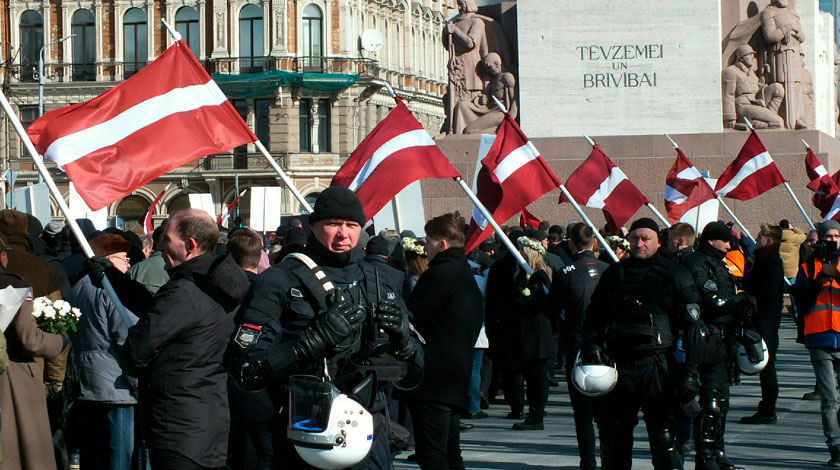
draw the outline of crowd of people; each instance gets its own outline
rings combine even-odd
[[[559,384],[554,372],[564,369],[583,469],[609,469],[630,469],[639,410],[643,412],[654,469],[682,469],[693,452],[696,469],[735,469],[724,449],[729,390],[742,373],[760,373],[761,399],[754,415],[741,417],[743,424],[774,425],[778,392],[775,359],[786,290],[793,296],[790,309],[814,367],[817,388],[804,399],[821,399],[821,416],[832,467],[840,467],[840,431],[835,371],[840,362],[840,224],[828,220],[808,234],[784,222],[762,225],[755,239],[722,222],[711,222],[698,233],[685,222],[662,228],[652,219],[641,217],[599,246],[593,227],[580,223],[504,228],[510,246],[497,235],[465,254],[466,221],[456,213],[430,218],[421,238],[408,231],[365,231],[366,218],[357,196],[346,188],[332,187],[321,193],[312,213],[279,226],[272,241],[248,228],[222,228],[205,212],[189,209],[175,213],[149,236],[112,228],[99,232],[87,220],[78,221],[95,256],[88,259],[68,228],[9,209],[0,211],[0,288],[31,289],[7,324],[0,359],[0,469],[46,470],[77,465],[84,469],[291,469],[322,468],[389,469],[397,452],[404,451],[423,469],[464,469],[459,434],[472,429],[501,395],[513,431],[543,431],[549,388]],[[65,299],[82,312],[75,327],[55,334],[37,329],[32,298]],[[618,369],[615,382],[594,390],[578,373],[585,364]]]

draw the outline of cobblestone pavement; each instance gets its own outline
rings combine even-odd
[[[806,401],[802,399],[803,394],[813,390],[815,381],[807,350],[795,342],[795,327],[789,316],[784,316],[780,333],[781,343],[776,366],[779,379],[780,393],[777,409],[778,423],[774,425],[742,425],[739,418],[754,413],[760,394],[758,376],[742,376],[741,385],[731,387],[731,409],[728,415],[726,433],[727,454],[737,465],[750,469],[824,469],[829,456],[822,431],[819,412],[819,401]],[[571,408],[562,371],[557,371],[561,386],[551,388],[544,431],[511,431],[513,421],[505,419],[508,408],[503,404],[491,404],[488,419],[468,421],[476,427],[460,436],[467,469],[534,469],[577,469],[579,462]],[[634,468],[643,469],[652,468],[644,424],[641,418],[635,432]],[[404,460],[410,452],[403,452],[397,459],[396,466],[398,470],[417,469],[417,464]],[[687,456],[685,468],[692,469],[694,464],[693,455]]]

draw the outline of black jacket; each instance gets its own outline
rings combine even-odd
[[[169,272],[171,279],[157,293],[149,310],[141,314],[139,322],[131,328],[121,353],[123,369],[132,376],[140,377],[145,385],[140,394],[141,409],[148,419],[150,447],[157,449],[175,450],[205,467],[220,467],[225,465],[229,425],[229,416],[226,385],[227,374],[222,366],[222,356],[234,325],[233,315],[248,288],[248,281],[242,269],[228,256],[218,259],[214,253],[208,253],[184,262]]]
[[[567,356],[576,354],[580,350],[582,331],[586,310],[590,304],[592,295],[603,273],[609,265],[597,259],[591,249],[575,254],[575,258],[571,265],[565,267],[553,281],[549,295],[549,305],[559,314],[560,309],[565,311],[565,327],[563,341],[564,352]]]
[[[702,298],[701,307],[701,317],[707,324],[720,325],[724,324],[729,325],[734,324],[737,320],[733,310],[737,289],[733,278],[724,261],[725,254],[707,243],[700,245],[698,249],[679,258],[679,263],[689,271]]]
[[[418,387],[401,395],[413,399],[437,402],[466,409],[474,346],[483,322],[482,297],[462,247],[449,249],[436,255],[429,264],[429,269],[421,275],[407,304],[414,317],[414,325],[426,341],[424,346],[425,360],[424,379]]]
[[[743,283],[746,291],[754,296],[756,300],[757,308],[753,323],[758,332],[765,340],[771,349],[778,346],[778,330],[780,325],[783,306],[784,288],[784,268],[779,252],[779,245],[773,245],[755,250],[755,262],[751,270],[745,274]]]

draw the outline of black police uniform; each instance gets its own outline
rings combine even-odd
[[[694,423],[694,431],[697,469],[735,469],[734,465],[725,456],[724,441],[725,421],[729,406],[729,384],[727,368],[734,358],[736,350],[735,331],[743,317],[754,304],[752,297],[744,293],[737,293],[735,282],[723,260],[726,253],[716,248],[703,239],[696,251],[680,257],[678,262],[690,272],[701,295],[701,317],[707,326],[711,336],[703,354],[696,360],[700,383],[700,397],[701,415]]]
[[[609,265],[597,259],[591,249],[574,254],[571,264],[563,268],[559,274],[552,282],[548,304],[565,312],[565,328],[563,332],[563,341],[567,383],[571,384],[571,372],[581,345],[582,330],[586,311],[591,301],[592,295],[603,273]],[[597,465],[595,454],[595,433],[593,423],[596,416],[592,398],[582,394],[573,386],[569,386],[569,394],[573,412],[580,457],[580,469],[585,470],[594,470]]]
[[[688,273],[675,262],[656,253],[648,259],[629,258],[612,265],[604,272],[593,294],[584,323],[581,352],[585,363],[614,358],[618,372],[618,382],[615,388],[601,399],[601,420],[602,466],[605,470],[630,468],[632,464],[633,429],[638,422],[638,410],[642,409],[649,438],[654,469],[682,469],[682,459],[677,445],[676,418],[675,370],[673,352],[681,330],[688,330],[697,317],[695,305],[699,297]]]
[[[344,393],[349,393],[375,370],[378,386],[389,380],[405,387],[416,386],[422,377],[422,349],[413,340],[409,351],[395,351],[394,345],[384,343],[377,333],[380,329],[372,316],[377,304],[388,303],[398,305],[400,314],[407,318],[407,312],[399,293],[402,286],[393,286],[371,265],[360,260],[363,254],[359,248],[343,253],[331,253],[310,234],[305,252],[323,271],[326,277],[320,280],[298,260],[287,259],[258,276],[237,317],[239,328],[235,333],[226,355],[226,364],[233,377],[244,390],[258,390],[267,386],[274,405],[279,412],[275,418],[273,468],[312,469],[301,459],[286,436],[288,421],[288,377],[297,374],[321,375],[324,367],[324,356],[313,358],[299,352],[299,345],[331,308],[348,303],[365,310],[365,319],[360,328],[325,354],[334,383]],[[385,400],[382,391],[370,394],[370,400],[359,397],[374,415],[374,436],[371,451],[354,469],[391,469],[391,459],[386,431]],[[323,292],[326,282],[331,282],[346,302],[339,302],[335,293],[325,296]]]

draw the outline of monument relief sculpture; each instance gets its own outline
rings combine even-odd
[[[761,26],[764,38],[768,45],[767,54],[767,64],[769,68],[769,82],[782,84],[785,91],[785,100],[782,112],[787,128],[803,128],[807,126],[807,119],[802,119],[810,111],[803,104],[803,95],[802,84],[804,68],[800,57],[801,49],[800,44],[805,41],[799,16],[795,10],[791,7],[788,0],[772,0],[770,5],[761,12]]]
[[[750,120],[755,128],[781,128],[785,125],[778,112],[785,94],[785,89],[781,84],[775,83],[765,86],[761,84],[755,72],[757,67],[756,54],[750,45],[746,44],[738,47],[735,53],[737,62],[727,67],[723,73],[723,116],[725,128],[745,128],[744,117]]]
[[[449,126],[443,130],[446,134],[463,134],[472,121],[483,115],[474,113],[457,114],[456,109],[468,109],[480,100],[488,83],[495,75],[487,76],[480,66],[483,58],[492,52],[496,52],[500,62],[507,62],[509,53],[506,39],[500,26],[491,18],[478,14],[478,8],[475,0],[457,0],[459,14],[447,23],[443,31],[443,43],[449,52],[448,71],[448,101],[447,114],[449,118]]]
[[[515,98],[515,86],[516,80],[513,74],[509,72],[503,72],[501,57],[496,53],[492,52],[483,57],[482,63],[490,78],[482,93],[471,101],[459,101],[454,110],[454,122],[470,123],[464,128],[463,133],[468,134],[495,133],[504,118],[504,114],[498,107],[493,99],[494,96],[507,110],[515,118],[518,112],[518,108]]]

